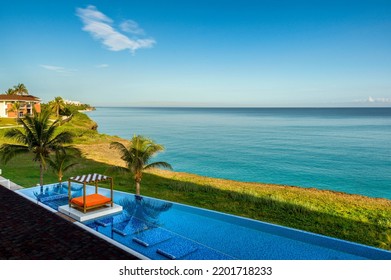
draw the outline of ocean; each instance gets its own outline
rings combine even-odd
[[[175,171],[187,172],[212,177],[251,182],[259,182],[317,188],[391,199],[391,108],[154,108],[98,107],[96,111],[88,112],[89,116],[98,123],[98,132],[129,139],[135,134],[144,135],[165,146],[166,150],[154,159],[170,162]]]

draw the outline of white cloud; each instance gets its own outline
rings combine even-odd
[[[139,27],[138,23],[132,20],[127,20],[123,22],[120,25],[121,30],[125,32],[137,35],[144,35],[145,33],[143,29]]]
[[[116,30],[116,29],[112,27],[113,21],[108,17],[102,13],[94,6],[91,5],[86,8],[77,8],[77,15],[82,21],[84,25],[82,29],[83,30],[90,33],[94,38],[100,41],[111,51],[120,51],[128,49],[131,53],[135,53],[136,50],[143,48],[150,48],[157,42],[151,38],[137,38],[139,37],[130,38]],[[136,22],[130,20],[125,22],[121,25],[122,30],[126,29],[132,34],[143,35],[137,32],[143,31]],[[125,28],[122,27],[124,23]]]
[[[59,73],[63,73],[68,74],[76,71],[78,70],[73,69],[69,69],[62,67],[59,66],[47,65],[42,64],[40,65],[39,66],[45,69]]]
[[[95,66],[97,68],[106,68],[110,66],[107,64],[100,64]]]
[[[363,103],[391,103],[391,98],[379,97],[374,97],[370,96],[366,99],[357,100],[354,102]]]

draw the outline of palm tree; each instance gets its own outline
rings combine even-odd
[[[164,147],[163,146],[152,141],[152,140],[140,135],[135,135],[131,140],[131,144],[127,147],[123,144],[119,142],[111,142],[110,148],[118,149],[121,155],[121,159],[125,161],[127,167],[118,167],[121,171],[127,172],[133,175],[136,185],[136,195],[140,195],[140,184],[142,179],[143,171],[152,168],[157,167],[161,167],[165,168],[172,169],[171,165],[166,162],[157,162],[149,163],[152,157],[159,152],[164,151]]]
[[[14,89],[10,88],[6,91],[5,90],[5,94],[8,95],[15,95],[16,94]]]
[[[57,120],[53,122],[49,121],[50,111],[43,111],[42,113],[36,114],[32,117],[27,115],[25,119],[18,119],[18,123],[22,125],[22,130],[14,128],[7,131],[4,136],[7,138],[13,139],[20,144],[3,144],[0,148],[1,159],[6,163],[17,155],[21,154],[32,153],[33,155],[33,160],[39,163],[40,171],[40,185],[43,186],[43,173],[46,168],[46,162],[52,152],[59,151],[64,151],[64,145],[72,142],[73,135],[69,132],[65,131],[56,134],[57,124]]]
[[[65,103],[62,97],[55,97],[55,99],[54,100],[50,102],[50,106],[52,110],[56,113],[56,117],[59,118],[60,114],[60,110],[63,110],[65,107]]]
[[[18,85],[14,86],[14,90],[15,94],[22,95],[28,95],[28,91],[26,87],[23,83],[19,83]]]
[[[70,169],[74,166],[78,164],[77,162],[72,162],[72,160],[76,158],[68,152],[56,151],[55,156],[52,158],[48,158],[48,161],[49,165],[55,174],[57,175],[59,184],[61,186],[64,173]]]
[[[12,103],[11,107],[9,111],[11,112],[15,112],[18,120],[19,118],[19,111],[21,107],[21,106],[20,102],[16,101],[17,102]]]

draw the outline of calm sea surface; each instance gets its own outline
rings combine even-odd
[[[175,171],[183,171],[208,176],[244,181],[273,183],[327,189],[376,197],[391,198],[391,108],[313,108],[180,108],[114,108],[101,107],[87,114],[97,122],[99,132],[130,139],[134,134],[141,134],[151,138],[166,147],[166,151],[155,159],[169,162],[173,166]]]

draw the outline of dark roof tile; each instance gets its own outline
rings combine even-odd
[[[21,260],[38,259],[50,259],[63,260],[67,259],[76,260],[103,260],[110,259],[114,260],[133,259],[137,259],[136,257],[86,231],[74,224],[24,198],[10,190],[0,186],[0,196],[1,200],[0,207],[0,259],[17,259]]]
[[[0,94],[0,101],[33,101],[40,102],[40,98],[30,95],[12,95]]]

